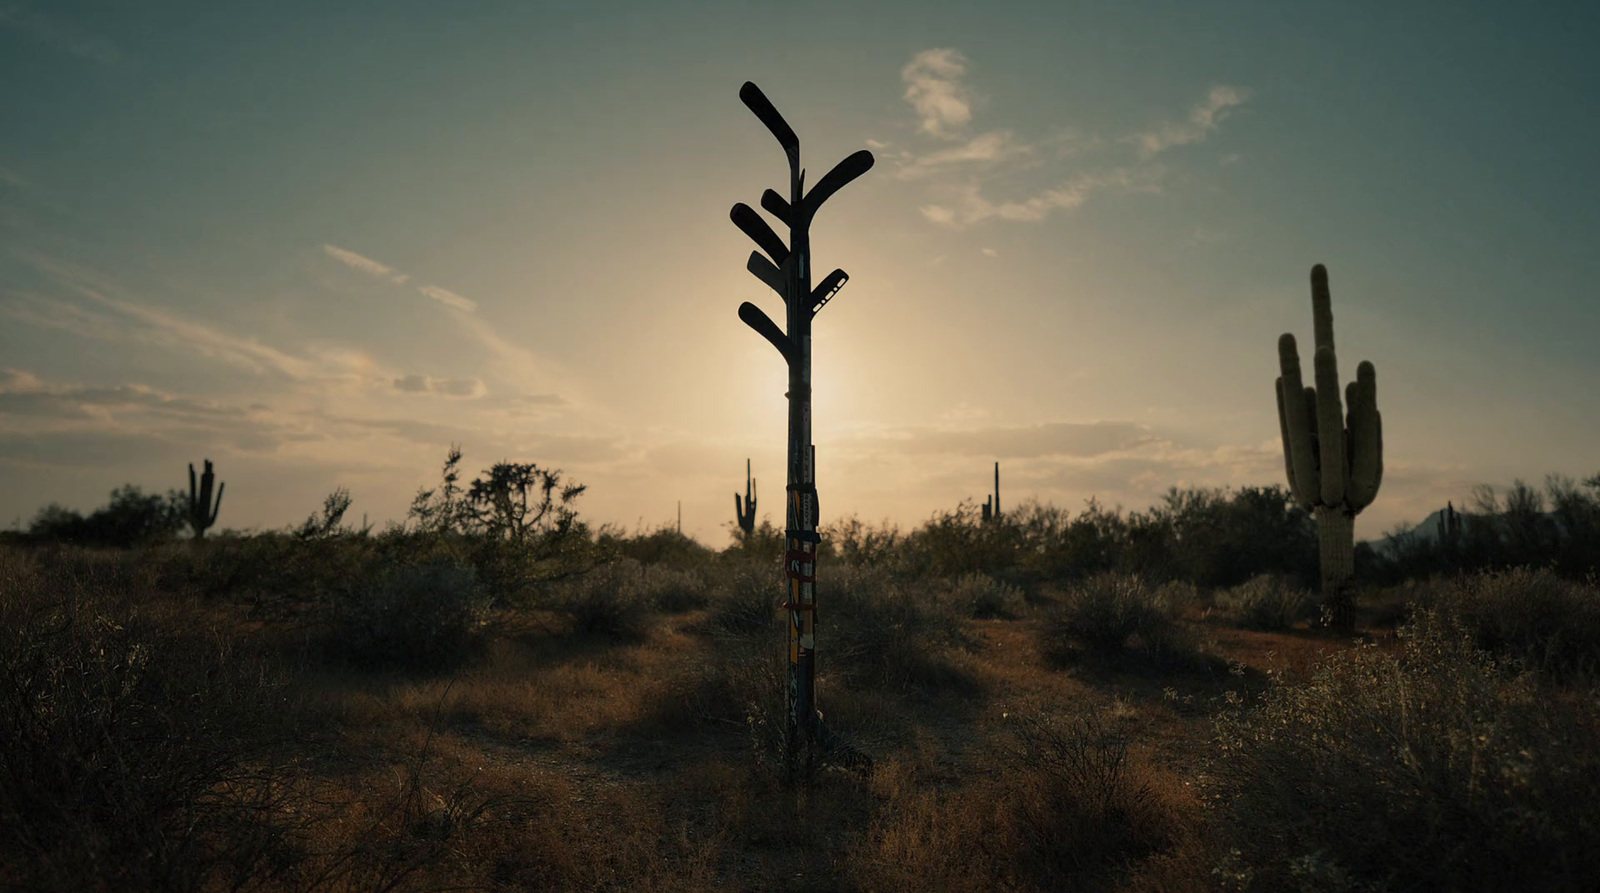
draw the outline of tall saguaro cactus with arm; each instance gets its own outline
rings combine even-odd
[[[193,537],[197,542],[203,538],[205,530],[214,524],[218,513],[225,483],[216,486],[214,504],[212,498],[215,476],[212,462],[206,459],[204,463],[204,468],[197,491],[195,470],[192,463],[189,464],[189,482],[188,521],[193,531]]]
[[[1303,385],[1295,337],[1287,332],[1279,338],[1280,377],[1276,381],[1280,428],[1291,495],[1301,507],[1314,513],[1318,529],[1322,591],[1335,626],[1348,627],[1351,621],[1354,562],[1353,519],[1375,499],[1382,477],[1382,424],[1376,401],[1375,367],[1365,360],[1358,365],[1356,379],[1345,387],[1345,407],[1341,405],[1327,269],[1318,263],[1311,272],[1314,333],[1314,386]]]
[[[754,533],[756,518],[756,509],[757,501],[755,481],[751,475],[750,460],[747,459],[747,484],[745,494],[742,502],[739,493],[735,493],[736,517],[739,528],[747,538]]]
[[[780,329],[759,307],[747,301],[738,308],[739,317],[776,348],[788,366],[788,420],[785,546],[785,609],[788,615],[789,649],[786,742],[791,777],[799,770],[802,753],[807,771],[814,766],[818,748],[852,756],[848,749],[839,746],[822,723],[815,704],[815,630],[818,503],[815,482],[815,449],[811,442],[811,325],[814,317],[849,279],[843,270],[836,269],[812,289],[809,226],[820,206],[834,193],[870,169],[875,160],[869,150],[856,151],[836,165],[806,192],[797,135],[754,82],[745,82],[739,97],[781,144],[789,164],[789,199],[770,189],[761,194],[760,206],[790,229],[787,245],[755,210],[743,203],[733,205],[730,220],[762,249],[750,254],[746,268],[781,297],[786,305],[786,329]]]

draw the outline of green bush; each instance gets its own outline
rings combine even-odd
[[[1269,575],[1259,575],[1244,583],[1218,593],[1216,597],[1216,607],[1240,626],[1248,629],[1274,631],[1288,630],[1297,622],[1309,617],[1315,604],[1310,594],[1294,586],[1283,578]]]
[[[487,616],[490,600],[479,584],[473,567],[446,563],[432,563],[420,565],[396,564],[380,569],[369,581],[331,604],[331,635],[327,646],[333,656],[361,666],[421,669],[449,669],[465,662]]]
[[[1219,722],[1216,801],[1226,812],[1227,856],[1220,871],[1238,888],[1254,890],[1323,889],[1406,891],[1461,890],[1592,890],[1600,865],[1600,753],[1591,745],[1600,735],[1600,709],[1593,699],[1542,689],[1528,675],[1514,675],[1474,647],[1471,632],[1445,616],[1425,612],[1403,630],[1398,654],[1366,646],[1331,658],[1306,685],[1277,684],[1254,709],[1229,712]]]

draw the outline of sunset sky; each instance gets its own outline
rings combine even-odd
[[[761,510],[781,525],[785,373],[777,354],[735,316],[746,299],[781,319],[779,301],[743,269],[750,242],[728,222],[729,207],[787,182],[782,151],[737,97],[741,82],[755,80],[799,133],[812,180],[853,150],[872,148],[878,165],[831,200],[812,231],[816,267],[852,276],[815,322],[815,435],[824,522],[847,514],[910,525],[985,492],[998,459],[1004,498],[1146,507],[1170,486],[1284,483],[1273,389],[1280,332],[1311,338],[1310,266],[1330,268],[1342,380],[1374,361],[1386,441],[1384,485],[1356,528],[1366,538],[1467,496],[1473,484],[1600,473],[1600,71],[1596,4],[1389,4],[989,3],[767,4],[548,2],[0,2],[0,526],[26,522],[48,501],[89,511],[125,481],[158,491],[186,485],[186,464],[210,457],[227,487],[218,527],[277,527],[303,520],[338,485],[353,491],[352,520],[397,521],[455,442],[473,474],[502,458],[558,467],[587,485],[581,515],[634,528],[671,522],[681,499],[685,531],[721,547],[749,456],[762,485]]]

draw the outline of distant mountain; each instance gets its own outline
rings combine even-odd
[[[1410,528],[1405,535],[1419,541],[1430,543],[1439,542],[1441,521],[1446,509],[1440,509],[1427,516],[1424,520]],[[1374,550],[1386,555],[1392,555],[1397,537],[1387,534],[1380,538],[1365,540]],[[1464,531],[1476,522],[1476,517],[1460,510],[1455,510]]]

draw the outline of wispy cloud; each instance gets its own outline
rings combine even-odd
[[[905,99],[913,105],[919,117],[919,130],[934,136],[948,138],[971,123],[973,101],[971,92],[962,80],[966,72],[967,60],[959,51],[951,48],[934,48],[917,53],[903,69],[901,75],[906,86]]]
[[[403,285],[410,281],[411,276],[388,265],[352,251],[329,244],[323,244],[323,250],[328,256],[351,268],[377,278],[385,279],[398,285]],[[475,301],[443,287],[431,284],[424,284],[415,287],[419,293],[441,304],[468,313],[475,312],[478,306]]]
[[[486,388],[480,379],[439,379],[417,374],[408,374],[392,380],[395,390],[405,393],[428,394],[452,397],[477,397],[485,394]]]
[[[1213,86],[1204,100],[1192,108],[1185,122],[1171,122],[1130,138],[1138,144],[1141,157],[1148,158],[1173,147],[1202,142],[1214,131],[1233,109],[1245,103],[1249,91],[1229,86]]]
[[[1108,192],[1160,193],[1168,169],[1154,158],[1171,147],[1205,141],[1231,112],[1247,100],[1248,90],[1227,86],[1212,87],[1204,100],[1192,108],[1184,122],[1168,123],[1131,137],[1109,140],[1066,127],[1037,142],[1029,142],[1007,128],[968,134],[974,115],[973,93],[966,82],[969,61],[957,49],[937,48],[916,53],[902,71],[906,99],[915,113],[918,131],[944,141],[925,151],[903,148],[888,154],[898,179],[926,182],[930,201],[918,207],[925,220],[956,229],[994,219],[1029,223],[1045,220],[1054,212],[1081,207],[1096,194]],[[1081,165],[1086,154],[1101,154],[1129,145],[1135,147],[1090,169],[1052,177],[1054,184],[1040,188],[1040,175],[1049,176],[1049,168],[1068,162]],[[1003,199],[990,196],[1007,190],[1021,197]],[[875,148],[890,149],[888,142],[868,141]]]
[[[0,27],[18,31],[44,44],[78,57],[104,65],[115,65],[125,60],[124,54],[108,40],[88,33],[66,20],[41,14],[17,3],[0,5]]]
[[[967,226],[993,219],[1021,222],[1043,221],[1054,211],[1080,207],[1097,193],[1107,191],[1156,193],[1160,191],[1164,168],[1146,166],[1118,168],[1102,172],[1081,174],[1022,200],[992,201],[983,195],[978,184],[969,182],[947,187],[947,200],[919,207],[921,214],[932,222],[949,226]]]
[[[296,381],[316,377],[315,364],[306,359],[294,356],[252,339],[235,336],[211,325],[186,318],[175,311],[146,305],[116,294],[117,285],[93,269],[41,255],[25,255],[25,259],[59,285],[102,309],[69,303],[28,292],[6,292],[0,311],[18,320],[69,332],[83,337],[112,342],[149,344],[172,349],[185,349],[263,374],[276,374]]]
[[[424,285],[418,287],[418,291],[430,298],[442,304],[467,312],[474,312],[478,306],[475,302],[450,290],[434,285]]]
[[[398,272],[387,265],[359,254],[353,251],[329,244],[324,244],[323,249],[326,254],[351,268],[376,277],[387,279],[397,284],[403,284],[410,280],[409,275]]]
[[[918,179],[960,168],[995,164],[1010,161],[1033,153],[1033,148],[1017,140],[1013,132],[1003,130],[981,134],[960,145],[926,154],[904,156],[895,173],[901,179]]]

